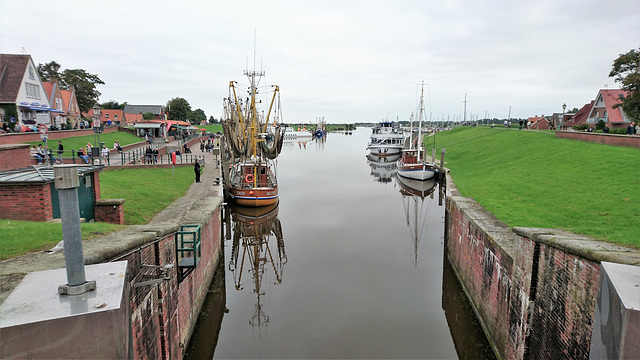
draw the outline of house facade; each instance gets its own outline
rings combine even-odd
[[[143,120],[143,115],[149,112],[154,114],[154,119],[159,120],[164,120],[164,107],[161,105],[131,105],[127,104],[124,109],[124,117],[127,124],[133,124],[139,122]]]
[[[42,82],[38,74],[37,69],[30,55],[10,54],[0,54],[0,121],[5,122],[16,131],[22,131],[35,130],[38,125],[51,126],[51,106]]]
[[[52,126],[58,129],[62,129],[64,124],[66,124],[66,114],[64,110],[64,101],[60,87],[57,79],[52,79],[52,82],[43,82],[42,84],[48,99],[51,106],[50,112],[51,116]]]
[[[75,89],[73,86],[69,86],[69,89],[65,90],[60,90],[63,98],[63,107],[66,116],[66,120],[71,123],[72,127],[75,128],[79,123],[81,119],[81,111],[80,111],[76,96]]]
[[[626,91],[619,89],[600,89],[587,117],[586,123],[595,128],[600,120],[604,121],[606,125],[611,129],[625,128],[631,121],[621,107],[614,108],[614,105],[620,104],[623,98],[627,95]]]

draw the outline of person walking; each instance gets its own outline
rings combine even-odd
[[[196,158],[194,165],[195,178],[195,182],[199,183],[200,182],[201,168],[199,163],[197,159]]]
[[[62,141],[58,141],[58,147],[57,152],[59,159],[61,165],[63,163],[63,159],[62,156],[64,152],[64,148],[61,142]]]

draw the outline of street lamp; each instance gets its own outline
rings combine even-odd
[[[100,144],[100,133],[101,129],[100,112],[100,107],[97,103],[92,107],[93,113],[93,120],[94,142],[95,146],[92,149],[92,161],[95,161],[96,158],[100,159],[100,153],[101,149]],[[94,150],[97,146],[97,150],[98,148],[97,155]],[[96,139],[96,134],[97,136],[97,142]]]
[[[563,124],[565,111],[567,106],[566,103],[563,103],[562,108],[563,112],[562,113],[562,117],[559,121],[558,128],[555,130],[561,130],[562,124]]]

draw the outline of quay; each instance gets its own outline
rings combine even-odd
[[[461,197],[451,178],[447,173],[446,178],[445,253],[498,359],[606,359],[635,358],[640,352],[640,260],[640,251],[557,229],[525,228],[510,228],[471,198]]]
[[[222,191],[217,179],[221,176],[216,152],[201,152],[193,146],[194,155],[202,156],[204,163],[201,182],[192,184],[186,194],[159,213],[147,225],[132,225],[123,230],[82,242],[87,279],[98,278],[97,290],[69,299],[70,295],[58,295],[58,282],[50,279],[64,279],[65,256],[62,252],[41,252],[28,254],[0,262],[1,285],[0,290],[0,358],[165,358],[179,359],[183,357],[222,251]],[[115,208],[123,203],[118,199],[106,199],[107,205]],[[111,283],[105,286],[104,273],[111,274]],[[178,142],[168,142],[167,147],[179,147]],[[113,287],[121,286],[121,299]],[[127,166],[114,161],[110,167]],[[146,147],[146,142],[138,144],[142,148]],[[189,141],[196,144],[199,137]],[[45,299],[48,303],[41,303],[38,299]],[[35,309],[43,306],[47,309]]]

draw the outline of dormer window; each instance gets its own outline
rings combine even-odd
[[[28,75],[31,80],[35,80],[35,76],[33,67],[31,66],[29,66],[28,71],[29,74]]]

